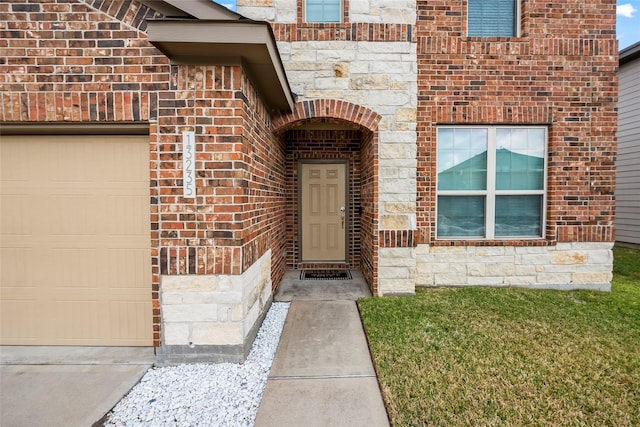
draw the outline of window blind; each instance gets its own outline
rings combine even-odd
[[[468,0],[468,36],[516,36],[516,0]]]

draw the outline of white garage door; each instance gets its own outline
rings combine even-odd
[[[91,135],[51,136],[2,136],[0,140],[0,324],[0,343],[4,345],[106,345],[117,346],[152,345],[152,331],[148,136],[95,136]]]

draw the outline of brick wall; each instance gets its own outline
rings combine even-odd
[[[449,245],[455,242],[435,242],[435,197],[436,193],[435,140],[435,124],[545,124],[549,126],[548,173],[547,244],[558,242],[613,242],[615,133],[616,129],[616,75],[615,2],[611,0],[553,2],[534,0],[522,2],[521,37],[507,38],[466,37],[466,1],[419,1],[416,29],[418,45],[418,216],[419,242]],[[493,244],[484,242],[456,241],[456,245]],[[541,243],[516,241],[503,244],[516,245]]]
[[[169,90],[169,60],[145,40],[146,19],[154,16],[154,12],[131,0],[112,2],[95,1],[47,2],[18,0],[0,3],[0,122],[39,122],[94,123],[154,121],[157,117],[159,93]],[[157,262],[154,262],[152,284],[154,344],[160,345],[159,279]],[[152,252],[156,252],[157,230],[152,229]],[[151,205],[152,220],[158,216],[156,205]],[[157,159],[151,158],[152,171]]]
[[[361,153],[361,204],[362,208],[361,221],[361,266],[363,274],[370,288],[373,295],[378,295],[378,277],[377,272],[379,259],[378,248],[379,244],[378,227],[378,178],[379,174],[378,161],[378,137],[376,133],[370,133],[364,137]]]
[[[286,140],[288,135],[288,171],[297,167],[294,163],[295,157],[336,158],[350,158],[354,164],[359,160],[359,179],[353,181],[353,194],[359,191],[361,214],[352,216],[356,219],[353,230],[357,230],[357,218],[359,218],[360,236],[360,248],[359,261],[363,274],[373,293],[377,295],[378,234],[378,127],[382,117],[371,110],[345,101],[320,99],[298,102],[293,113],[276,118],[273,123],[273,129]],[[330,123],[339,124],[352,130],[310,132],[295,129],[304,123],[317,125]],[[317,144],[315,137],[326,138],[327,142],[343,136],[353,141],[343,145],[347,151],[343,154],[323,143]],[[295,231],[298,226],[290,220],[288,236],[292,243],[288,245],[290,265],[297,263],[296,252],[293,248]],[[293,206],[296,201],[293,195],[295,188],[290,186],[288,212],[294,213],[298,210]],[[307,142],[301,146],[301,150],[295,148],[297,138]],[[358,135],[360,139],[357,150],[355,139]],[[354,262],[358,262],[356,252],[354,252]]]
[[[272,120],[239,67],[174,66],[145,39],[145,20],[155,14],[132,0],[78,0],[51,2],[17,0],[0,3],[0,120],[7,122],[150,122],[154,338],[160,341],[159,283],[161,274],[240,274],[271,249],[272,279],[275,286],[288,265],[294,265],[295,241],[283,207],[292,200],[288,180],[286,138],[272,136],[271,127],[281,134],[301,120],[332,118],[353,122],[362,128],[360,152],[360,261],[353,251],[352,262],[359,264],[376,294],[379,249],[412,248],[418,244],[543,246],[566,242],[613,242],[616,75],[615,4],[612,0],[545,2],[538,0],[522,1],[521,38],[466,38],[466,0],[418,0],[416,22],[402,14],[386,19],[355,19],[355,14],[341,24],[305,24],[300,21],[297,0],[244,1],[242,13],[275,11],[272,25],[291,85],[302,100],[291,115]],[[546,238],[541,241],[435,241],[435,124],[544,124],[549,126],[548,184]],[[198,199],[181,199],[181,132],[195,129],[198,154]],[[350,0],[347,10],[373,10],[381,3]]]
[[[244,270],[261,258],[268,249],[272,249],[271,270],[273,286],[277,286],[285,272],[285,255],[287,250],[286,231],[286,186],[290,179],[285,167],[285,143],[271,132],[271,117],[264,104],[245,76],[243,83],[247,100],[243,105],[244,133],[243,137],[250,161],[249,169],[245,173],[248,183],[247,203],[242,206],[242,218],[247,228],[244,238]]]
[[[169,74],[168,59],[147,42],[143,31],[146,26],[144,19],[154,17],[153,12],[131,0],[114,2],[93,1],[86,4],[80,1],[64,2],[36,2],[17,0],[0,4],[0,81],[2,85],[0,121],[35,121],[40,122],[63,121],[75,122],[82,121],[138,121],[155,119],[158,91],[168,90]]]
[[[285,218],[281,212],[284,205],[284,147],[269,133],[270,117],[254,89],[239,66],[172,66],[171,78],[173,90],[161,93],[159,103],[157,154],[159,160],[156,166],[159,213],[158,221],[161,274],[240,274],[261,257],[271,244],[270,234],[278,235]],[[196,198],[184,198],[182,176],[182,135],[183,131],[196,131]]]
[[[352,130],[288,130],[284,135],[287,145],[287,163],[286,167],[288,179],[287,188],[287,247],[291,250],[287,260],[287,267],[291,269],[299,268],[301,264],[299,242],[299,185],[298,174],[300,162],[304,160],[346,160],[348,164],[348,236],[347,240],[348,256],[348,262],[351,268],[360,268],[361,250],[361,238],[360,234],[361,224],[361,161],[360,152],[363,136],[362,131]]]
[[[148,42],[144,33],[145,19],[153,17],[154,13],[132,0],[107,2],[74,0],[54,2],[18,1],[1,3],[0,76],[1,91],[0,122],[60,122],[89,124],[139,122],[150,122],[150,162],[152,285],[155,346],[161,343],[160,283],[162,275],[211,274],[240,275],[271,249],[270,286],[277,285],[285,270],[284,143],[270,133],[271,118],[263,103],[240,67],[170,66],[169,60]],[[182,198],[182,131],[196,131],[197,198]]]
[[[285,145],[271,133],[271,116],[241,66],[189,65],[171,65],[171,90],[160,93],[157,129],[152,144],[156,164],[154,184],[157,197],[158,221],[151,226],[159,232],[157,264],[161,278],[161,304],[165,329],[159,356],[163,363],[190,361],[237,361],[245,358],[261,319],[269,305],[273,287],[279,283],[285,270]],[[195,197],[183,197],[183,160],[182,133],[186,131],[195,132],[196,153],[195,158],[196,184]]]

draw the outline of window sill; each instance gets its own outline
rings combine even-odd
[[[340,29],[349,27],[350,25],[349,23],[341,22],[300,22],[297,24],[298,28],[336,28]]]
[[[519,42],[529,40],[525,37],[521,36],[462,36],[463,41],[472,42]]]
[[[549,239],[537,237],[523,237],[525,238],[511,239],[494,239],[490,240],[486,239],[437,239],[429,243],[433,246],[516,246],[520,247],[531,246],[554,246],[556,242]]]

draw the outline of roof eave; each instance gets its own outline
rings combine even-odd
[[[619,67],[638,58],[640,58],[640,42],[638,42],[624,49],[619,52]]]
[[[270,109],[280,112],[291,112],[295,103],[270,25],[265,22],[246,20],[209,20],[173,19],[171,20],[149,20],[147,30],[149,41],[174,62],[178,64],[223,65],[242,65],[259,94]]]
[[[237,20],[246,19],[245,17],[225,7],[210,0],[136,0],[148,7],[157,11],[166,17],[196,19]]]

